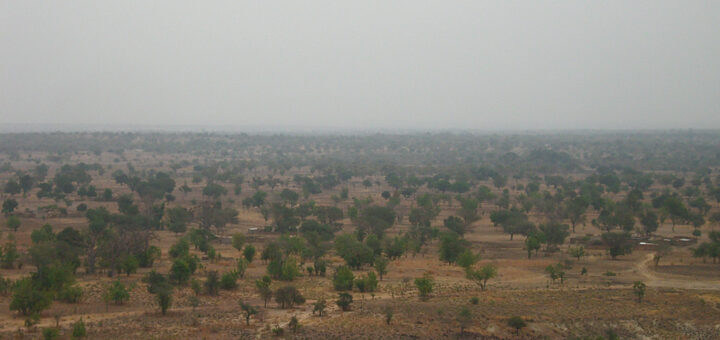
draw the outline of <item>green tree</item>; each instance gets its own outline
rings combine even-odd
[[[382,256],[380,256],[375,259],[374,264],[374,268],[377,272],[380,278],[380,280],[382,280],[384,275],[388,273],[387,267],[389,263],[389,261],[386,257]]]
[[[325,310],[327,306],[327,303],[325,299],[318,299],[313,305],[313,310],[312,312],[314,316],[317,311],[318,315],[318,316],[322,317]]]
[[[526,323],[521,317],[517,316],[512,316],[514,317],[509,318],[507,322],[508,325],[516,330],[516,334],[519,335],[520,330],[528,325]]]
[[[18,203],[15,199],[9,198],[4,201],[2,205],[2,213],[6,215],[4,216],[8,216],[17,208],[18,204]]]
[[[167,216],[167,226],[169,230],[175,233],[184,233],[187,228],[187,224],[192,220],[192,216],[191,212],[187,209],[182,207],[174,207],[164,211]]]
[[[466,233],[465,227],[466,225],[462,219],[458,217],[454,216],[450,216],[444,220],[444,226],[449,230],[457,234],[458,235],[462,236]]]
[[[169,275],[170,279],[180,285],[185,285],[189,280],[192,274],[192,271],[187,261],[183,258],[179,258],[174,261],[170,270],[170,274]]]
[[[632,252],[633,244],[629,233],[625,232],[610,232],[602,234],[602,238],[603,242],[606,246],[608,252],[613,260],[618,256],[629,254]]]
[[[220,280],[219,275],[217,271],[208,271],[206,280],[204,284],[205,289],[208,295],[210,295],[214,296],[218,295],[220,287]]]
[[[256,253],[256,249],[255,248],[252,244],[249,244],[244,247],[243,254],[244,257],[247,262],[250,263],[252,262]]]
[[[209,182],[203,189],[202,194],[205,196],[210,197],[214,199],[217,199],[227,194],[227,189],[221,185],[220,184]]]
[[[256,315],[258,312],[257,308],[253,306],[242,301],[240,301],[240,305],[242,310],[245,315],[246,321],[246,325],[249,325],[250,318],[254,315]]]
[[[232,235],[232,247],[239,251],[242,251],[246,238],[244,234],[240,233],[236,233]]]
[[[106,302],[111,301],[118,305],[122,305],[125,301],[129,300],[130,296],[129,291],[123,283],[119,281],[115,281],[111,284],[110,284],[106,290],[104,298]]]
[[[459,235],[452,232],[447,233],[443,233],[440,238],[440,244],[439,249],[440,255],[440,259],[450,264],[456,262],[459,255],[467,249],[468,245],[467,241],[459,237]]]
[[[487,286],[487,281],[497,276],[497,269],[493,264],[488,264],[477,270],[470,268],[466,269],[466,277],[481,286],[481,290],[485,290]]]
[[[577,258],[578,262],[583,256],[587,255],[585,254],[585,250],[583,246],[580,246],[576,247],[569,247],[568,250],[569,255],[573,257]]]
[[[221,278],[220,281],[220,287],[225,290],[232,290],[237,288],[238,284],[237,285],[238,273],[235,271],[229,271],[231,272],[224,273]]]
[[[526,249],[528,255],[528,259],[530,259],[533,253],[537,254],[537,252],[541,247],[541,240],[539,236],[535,233],[533,233],[528,236],[525,241],[525,251]]]
[[[12,311],[19,311],[21,314],[26,315],[36,314],[48,308],[52,302],[52,294],[42,290],[33,283],[30,277],[18,280],[15,284],[9,308]]]
[[[338,235],[335,240],[335,247],[339,256],[345,260],[348,266],[358,269],[365,264],[370,264],[373,262],[374,254],[372,249],[365,244],[361,242],[352,234]]]
[[[645,234],[649,236],[657,230],[659,226],[658,217],[656,213],[651,210],[647,210],[641,217],[640,221],[643,226],[643,230]]]
[[[284,286],[276,290],[274,294],[276,302],[280,304],[280,309],[291,308],[295,305],[299,305],[304,303],[305,299],[295,286]]]
[[[172,303],[172,289],[161,289],[155,294],[156,296],[156,300],[161,310],[161,315],[166,315],[167,310],[168,310]]]
[[[568,229],[570,227],[564,224],[554,223],[548,223],[550,224],[540,225],[540,231],[544,234],[544,238],[549,250],[556,249],[559,245],[563,244],[565,240],[569,234]]]
[[[456,262],[460,267],[465,268],[469,268],[473,266],[480,258],[480,254],[475,254],[469,249],[467,249],[461,253],[458,257]]]
[[[9,179],[4,188],[4,192],[8,194],[13,195],[19,194],[22,190],[22,188],[18,182],[13,179]]]
[[[74,339],[83,338],[87,336],[87,334],[86,327],[84,322],[81,317],[81,319],[74,323],[73,322],[72,331],[72,336]]]
[[[565,202],[564,208],[564,212],[571,224],[572,232],[575,233],[575,228],[577,224],[585,222],[585,214],[589,205],[586,199],[582,197],[576,197],[569,200]]]
[[[265,276],[260,280],[255,281],[256,288],[264,302],[264,307],[267,307],[267,302],[273,297],[273,293],[270,287],[271,282],[271,278],[269,276]]]

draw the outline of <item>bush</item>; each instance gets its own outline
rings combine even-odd
[[[282,264],[280,276],[280,280],[287,281],[293,281],[296,277],[300,275],[300,271],[296,262],[293,258],[288,258]]]
[[[13,281],[10,279],[0,277],[0,296],[6,296],[11,292],[13,284]]]
[[[171,306],[172,300],[172,290],[170,289],[164,289],[159,291],[156,295],[156,299],[159,306],[161,310],[162,315],[166,315],[167,309]]]
[[[335,290],[339,291],[343,291],[352,290],[354,278],[354,274],[350,268],[346,266],[339,266],[336,270],[333,276],[333,285]]]
[[[35,286],[30,278],[25,278],[18,281],[13,291],[12,299],[9,308],[14,311],[18,311],[25,315],[37,314],[51,305],[52,301],[52,297],[50,293],[41,290]]]
[[[60,336],[59,331],[57,328],[49,327],[51,328],[44,328],[42,331],[43,339],[48,340],[56,339]]]
[[[190,287],[191,285],[191,290],[196,294],[194,295],[199,295],[202,291],[202,285],[200,281],[195,279],[194,278],[191,282]]]
[[[519,334],[520,329],[526,327],[526,323],[521,317],[517,316],[512,316],[514,317],[509,318],[507,322],[508,326],[509,326],[516,329],[516,334]]]
[[[169,276],[172,281],[178,283],[176,284],[182,285],[186,284],[190,278],[192,272],[189,265],[185,259],[176,259],[173,263],[172,267],[171,267]]]
[[[207,278],[204,284],[206,291],[208,295],[218,295],[219,291],[220,284],[219,279],[219,275],[217,271],[211,271],[207,273]]]
[[[76,209],[78,212],[82,212],[86,211],[88,207],[87,204],[83,203],[80,203],[76,208]]]
[[[243,251],[243,255],[249,264],[250,263],[253,261],[256,251],[255,247],[253,245],[249,244],[247,245],[246,245]]]
[[[72,337],[75,338],[81,338],[86,337],[87,333],[86,328],[84,322],[81,317],[81,319],[80,320],[73,324],[72,333]]]
[[[170,248],[169,253],[170,257],[173,258],[177,258],[184,257],[188,255],[189,255],[189,242],[183,238],[184,239],[181,239]]]
[[[296,287],[292,286],[285,286],[277,289],[274,295],[276,300],[280,305],[281,309],[291,308],[295,305],[303,304],[305,301],[305,299],[297,289]]]
[[[236,250],[241,251],[245,242],[245,235],[241,233],[236,233],[232,235],[232,245]]]
[[[378,283],[377,278],[373,270],[366,275],[364,275],[353,281],[355,285],[361,293],[370,292],[376,291]]]
[[[116,304],[122,304],[130,298],[129,292],[125,285],[119,281],[114,281],[107,289],[104,298],[106,303],[112,301]]]
[[[353,301],[353,298],[351,294],[342,292],[344,293],[339,293],[338,298],[338,300],[336,300],[336,304],[344,311],[346,311],[350,310],[350,307]]]
[[[421,298],[426,299],[433,290],[434,286],[434,280],[429,273],[425,273],[422,278],[415,278],[415,284],[418,289],[419,295]]]
[[[58,293],[57,299],[63,302],[68,303],[78,303],[82,297],[83,291],[81,287],[77,286],[68,286],[70,287],[65,287]]]
[[[238,275],[236,271],[232,271],[223,274],[220,281],[220,288],[226,290],[232,290],[237,288],[237,281]]]
[[[131,274],[136,272],[139,267],[139,263],[138,259],[134,256],[130,255],[125,258],[121,264],[121,267],[126,273],[128,277]]]
[[[479,303],[479,298],[477,297],[471,297],[470,302],[471,304],[476,305]]]
[[[248,266],[248,261],[242,258],[241,258],[237,260],[236,270],[237,274],[240,278],[243,278],[245,274],[246,270]]]

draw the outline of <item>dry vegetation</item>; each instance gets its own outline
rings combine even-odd
[[[344,145],[340,137],[259,137],[255,143],[214,135],[140,135],[129,137],[97,134],[84,136],[2,135],[1,141],[17,140],[0,148],[0,186],[26,175],[38,176],[27,193],[4,191],[2,201],[14,199],[18,207],[5,215],[0,244],[15,243],[20,258],[0,273],[9,286],[0,298],[0,338],[39,338],[56,327],[60,338],[71,338],[74,324],[82,318],[89,338],[182,339],[224,339],[281,337],[311,339],[477,338],[482,339],[591,338],[720,339],[720,264],[715,263],[719,255],[697,253],[702,244],[717,245],[710,237],[718,222],[718,158],[708,160],[720,137],[713,132],[694,139],[675,134],[676,143],[659,150],[656,142],[670,137],[593,135],[584,143],[575,136],[501,136],[497,137],[452,136],[358,137]],[[332,224],[336,238],[383,222],[365,220],[362,213],[372,206],[388,207],[395,217],[380,239],[405,239],[402,255],[389,261],[386,273],[373,292],[352,291],[353,302],[348,312],[339,309],[332,274],[347,262],[329,240],[327,250],[315,256],[289,251],[282,259],[295,258],[300,275],[291,280],[272,279],[270,290],[293,284],[307,301],[283,310],[274,299],[265,306],[255,283],[268,273],[268,261],[260,259],[264,248],[286,236],[306,239],[300,218],[284,224],[278,212],[263,216],[264,209],[298,209],[310,201],[317,207],[338,207],[344,215]],[[56,235],[66,228],[76,229],[84,240],[93,236],[88,217],[77,206],[87,204],[87,211],[105,207],[111,214],[128,215],[118,204],[122,196],[132,197],[138,216],[150,216],[135,226],[149,232],[147,246],[158,246],[161,254],[152,265],[127,274],[116,272],[100,254],[95,274],[88,271],[85,242],[72,280],[83,292],[77,304],[55,300],[34,318],[9,308],[15,294],[14,282],[37,273],[43,264],[32,252],[33,247],[52,247],[55,243],[32,242],[33,233],[48,223]],[[204,283],[209,272],[225,273],[235,270],[244,253],[232,246],[232,235],[241,233],[258,251],[234,289],[221,289],[218,296],[194,292],[190,284],[172,284],[170,307],[164,316],[143,278],[153,271],[167,276],[173,269],[170,248],[194,229],[207,229],[217,237],[209,242],[217,258],[190,245],[189,254],[197,256],[201,265],[190,278]],[[462,216],[464,199],[475,199],[475,217],[466,217],[459,247],[480,256],[470,269],[492,264],[498,271],[483,290],[456,261],[439,259],[445,236],[451,234],[443,222],[451,216]],[[91,179],[67,192],[41,195],[37,184],[57,182],[63,165],[87,164]],[[142,191],[117,178],[118,172],[149,182],[159,171],[170,175],[174,187],[146,203]],[[604,211],[618,218],[610,228],[614,233],[627,230],[631,252],[611,258],[601,236],[607,227],[601,217]],[[222,226],[203,223],[202,207],[216,201],[239,214]],[[168,209],[185,206],[193,213],[184,232],[169,231]],[[572,231],[565,203],[576,197],[588,198],[583,220]],[[120,305],[103,299],[111,283],[119,281],[129,288],[129,298]],[[658,197],[678,197],[687,215],[676,217],[664,203],[655,206]],[[414,279],[431,275],[435,285],[427,298],[420,298]],[[384,251],[353,269],[355,279],[377,269],[370,264],[388,253]],[[311,275],[305,270],[318,259],[328,262],[326,276]],[[642,219],[650,210],[660,217],[658,229],[649,231]],[[528,219],[497,222],[497,211],[512,211]],[[548,243],[550,231],[540,225],[566,230],[561,242]],[[202,194],[210,182],[227,189],[216,197]],[[541,247],[528,258],[528,238],[540,237]],[[468,188],[443,187],[436,175],[448,176],[448,185],[464,181]],[[634,205],[629,229],[621,220],[624,207]],[[240,301],[257,308],[247,325]],[[77,188],[94,185],[96,197],[78,196]],[[320,317],[313,311],[314,302],[327,300],[326,312]],[[558,154],[531,157],[536,144]],[[268,193],[265,201],[255,206],[248,201],[259,191]],[[633,285],[640,280],[647,286],[640,303]],[[297,202],[283,202],[283,189],[298,193]],[[518,331],[507,323],[516,315],[527,324]],[[5,226],[14,215],[22,222],[16,232]],[[564,278],[552,280],[547,266],[556,266]],[[40,178],[36,170],[40,164],[48,164],[47,176]],[[154,205],[163,207],[155,221],[148,209]],[[573,258],[570,249],[583,246],[585,255]],[[628,197],[635,187],[643,196],[632,203]],[[708,207],[695,208],[693,201],[702,196]],[[583,182],[601,190],[596,198]],[[104,189],[112,190],[111,200],[101,199]],[[122,228],[121,223],[113,219],[106,228]],[[434,210],[426,220],[420,209]],[[338,182],[323,185],[329,174]],[[303,219],[319,220],[316,211]],[[299,328],[291,327],[291,318],[297,317]],[[191,190],[184,194],[179,188],[185,183]],[[511,240],[508,230],[519,228]],[[74,142],[51,142],[62,137]],[[703,223],[692,223],[699,214]],[[656,266],[654,256],[663,255]],[[635,185],[648,178],[648,185]],[[418,241],[425,232],[428,240]]]

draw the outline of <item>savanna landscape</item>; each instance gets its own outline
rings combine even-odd
[[[0,226],[0,339],[256,339],[260,338],[329,339],[719,339],[720,330],[720,133],[713,130],[669,131],[587,131],[548,133],[271,134],[168,132],[108,132],[0,133],[0,185],[3,216]]]

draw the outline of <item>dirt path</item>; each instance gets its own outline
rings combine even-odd
[[[720,281],[716,280],[699,279],[694,277],[683,277],[681,276],[669,277],[670,275],[665,274],[661,277],[654,271],[649,268],[648,264],[652,262],[653,260],[654,253],[649,253],[640,261],[635,266],[637,272],[644,277],[646,285],[652,287],[689,289],[708,290],[720,290]]]

